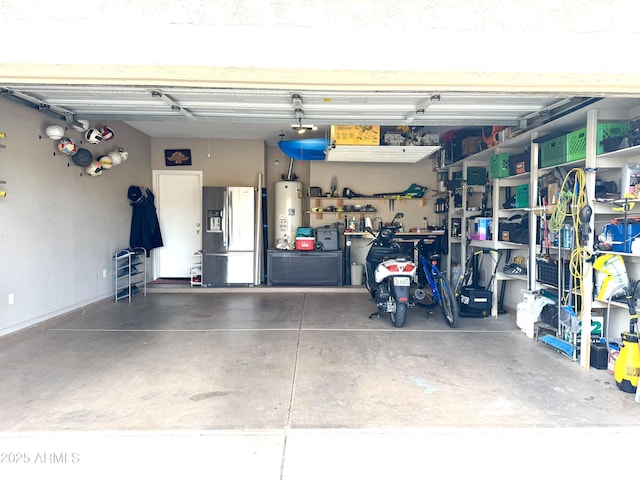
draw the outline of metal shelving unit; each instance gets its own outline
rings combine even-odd
[[[130,303],[134,294],[141,292],[146,296],[146,249],[141,247],[131,248],[118,250],[113,258],[114,262],[114,268],[115,302],[121,301],[125,299]]]

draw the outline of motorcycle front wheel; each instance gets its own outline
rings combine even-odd
[[[454,295],[448,283],[445,279],[441,278],[438,281],[438,287],[441,299],[440,305],[445,319],[450,328],[455,328],[456,326],[459,315],[458,306]]]
[[[404,326],[406,319],[407,308],[407,304],[403,303],[396,303],[396,311],[391,313],[391,318],[392,322],[395,327],[400,328]]]

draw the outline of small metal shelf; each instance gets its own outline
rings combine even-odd
[[[192,258],[190,272],[190,286],[202,286],[202,251],[199,251],[192,254]]]
[[[114,283],[115,289],[114,298],[116,302],[127,299],[130,304],[133,294],[143,292],[146,297],[146,250],[142,247],[137,247],[118,250],[113,258],[114,262]]]

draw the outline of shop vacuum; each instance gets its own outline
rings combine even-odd
[[[615,362],[614,369],[614,378],[619,389],[628,393],[636,393],[640,374],[640,345],[638,342],[638,334],[629,332],[621,332],[622,344],[619,355]]]
[[[631,283],[630,287],[626,289],[625,294],[629,311],[630,322],[629,331],[621,332],[622,344],[618,357],[615,362],[614,369],[614,377],[616,384],[620,390],[629,393],[637,393],[640,374],[640,348],[638,332],[638,317],[636,309],[636,290],[640,282],[636,281]]]
[[[465,272],[456,290],[456,296],[459,306],[459,315],[462,317],[488,317],[491,313],[493,298],[492,285],[502,253],[494,249],[485,248],[474,251],[469,255],[465,268]],[[484,254],[489,254],[495,261],[495,265],[490,279],[484,287],[479,284],[479,272]]]

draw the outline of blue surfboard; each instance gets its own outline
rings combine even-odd
[[[281,151],[291,158],[298,160],[325,160],[326,156],[326,151],[330,142],[323,138],[311,138],[309,139],[283,140],[278,142]]]

